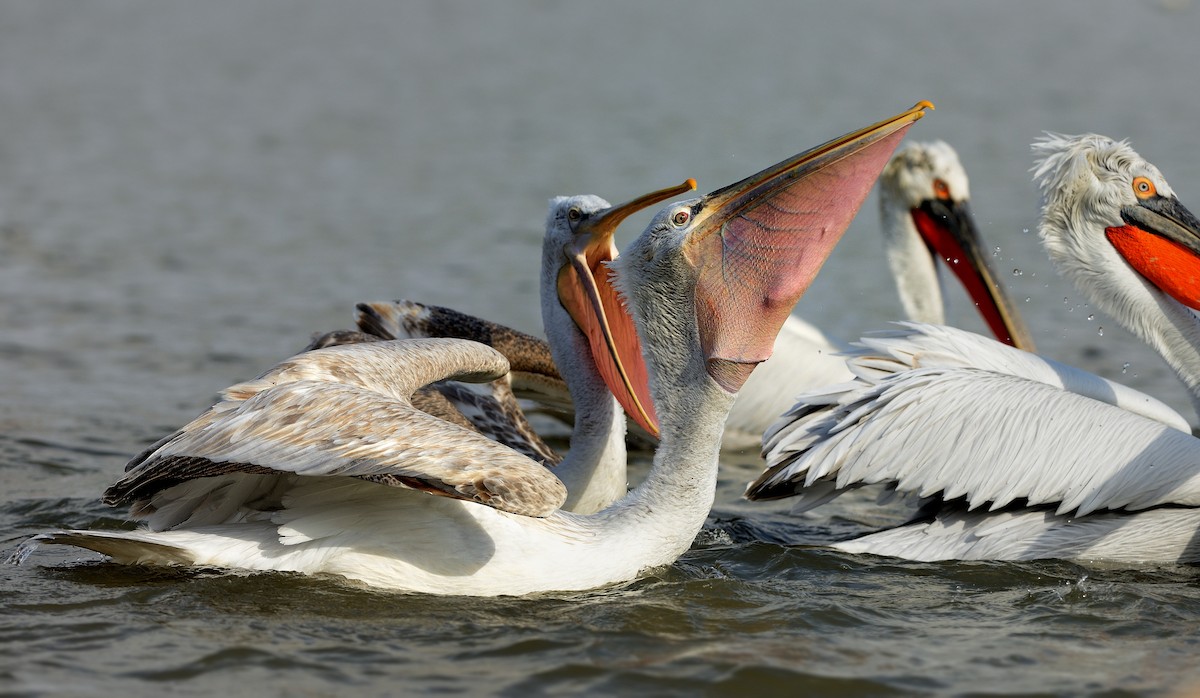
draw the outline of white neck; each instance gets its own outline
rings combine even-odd
[[[600,514],[618,538],[628,538],[631,549],[639,549],[643,567],[671,562],[688,549],[702,527],[715,499],[720,443],[726,417],[735,397],[721,389],[707,374],[699,344],[690,294],[680,290],[692,286],[685,280],[652,288],[650,284],[636,283],[626,285],[645,352],[653,396],[660,423],[660,440],[649,475],[628,497]],[[651,548],[636,541],[655,541]]]
[[[1134,278],[1130,280],[1126,299],[1091,293],[1093,302],[1157,351],[1171,367],[1188,389],[1195,410],[1200,414],[1200,321],[1194,312],[1160,291],[1139,275],[1131,274]]]
[[[1111,247],[1103,248],[1100,254],[1078,248],[1076,243],[1067,243],[1062,235],[1045,237],[1048,252],[1063,274],[1097,306],[1157,351],[1172,368],[1188,388],[1195,409],[1200,413],[1200,319],[1189,309],[1163,293],[1125,263]],[[1102,245],[1108,245],[1108,241],[1092,236]]]
[[[917,229],[908,206],[885,187],[880,189],[881,222],[885,241],[886,254],[890,269],[896,282],[898,294],[908,319],[929,324],[945,324],[944,305],[939,271],[934,258]]]
[[[705,372],[702,363],[686,365],[680,376],[669,381],[665,377],[657,381],[654,397],[659,408],[661,436],[652,467],[645,480],[631,495],[634,505],[647,507],[672,530],[681,532],[677,541],[680,553],[689,546],[707,517],[715,498],[720,445],[724,430],[724,423],[735,396],[723,391]],[[651,367],[657,376],[663,373]],[[669,409],[667,405],[685,406]]]
[[[575,419],[567,455],[553,471],[567,488],[568,497],[562,509],[579,513],[598,512],[625,495],[627,490],[625,432],[625,420],[621,408],[601,378],[592,360],[587,340],[558,300],[557,291],[557,273],[563,256],[560,248],[545,250],[542,268],[541,295],[543,322],[553,358],[568,387],[575,409]]]

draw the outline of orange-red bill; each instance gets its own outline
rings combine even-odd
[[[992,332],[999,341],[1027,351],[1036,351],[1031,335],[1019,314],[988,264],[973,219],[966,203],[929,200],[911,211],[915,226],[935,256],[946,264],[960,281]]]
[[[923,101],[903,113],[813,148],[705,197],[695,210],[684,256],[698,269],[694,303],[709,375],[728,392],[737,392],[755,365],[770,357],[777,332],[853,219],[906,130],[934,105]]]
[[[1140,196],[1137,204],[1123,207],[1120,212],[1125,225],[1106,228],[1106,235],[1110,242],[1135,270],[1164,292],[1179,302],[1191,308],[1200,310],[1200,222],[1176,197],[1157,195],[1152,190],[1148,196]]]
[[[657,416],[649,389],[648,374],[634,322],[612,283],[612,272],[605,264],[618,256],[613,237],[619,224],[632,213],[695,189],[696,181],[690,178],[680,185],[650,193],[626,203],[606,210],[594,218],[583,222],[577,230],[577,240],[566,251],[570,260],[558,273],[559,300],[588,339],[593,358],[601,377],[630,417],[652,435],[657,436],[659,431]]]
[[[1109,241],[1135,270],[1157,287],[1179,302],[1193,309],[1200,310],[1200,259],[1195,252],[1177,243],[1131,225],[1106,228],[1106,235]]]

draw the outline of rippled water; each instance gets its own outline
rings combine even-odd
[[[292,3],[0,3],[0,542],[5,550],[45,528],[117,525],[122,517],[96,500],[129,456],[205,408],[220,388],[251,376],[304,345],[310,332],[348,325],[354,301],[406,297],[452,306],[535,332],[539,324],[534,273],[546,198],[588,191],[616,201],[693,176],[708,191],[828,138],[927,98],[939,106],[911,135],[951,141],[972,175],[974,209],[1043,352],[1148,390],[1190,415],[1189,399],[1160,361],[1055,278],[1037,243],[1028,143],[1044,130],[1123,136],[1164,171],[1185,203],[1200,208],[1200,142],[1195,137],[1200,11],[1189,1],[1077,2],[736,3]],[[727,459],[710,526],[678,564],[618,588],[530,599],[447,599],[379,593],[320,578],[124,568],[72,550],[42,550],[23,567],[0,566],[0,694],[328,694],[644,692],[658,694],[959,695],[1164,694],[1199,685],[1200,596],[1193,568],[1114,569],[1056,561],[1031,564],[920,564],[850,556],[813,546],[885,524],[895,515],[857,498],[803,519],[737,498],[756,465],[750,455]],[[797,311],[845,336],[876,327],[900,312],[879,248],[872,201]],[[961,297],[952,318],[979,328]]]

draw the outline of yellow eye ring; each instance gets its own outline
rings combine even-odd
[[[1134,179],[1132,184],[1135,195],[1140,199],[1146,199],[1156,195],[1156,188],[1153,182],[1143,176],[1139,176]]]

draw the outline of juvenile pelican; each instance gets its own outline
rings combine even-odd
[[[666,207],[616,264],[617,279],[641,338],[662,437],[646,482],[616,503],[593,515],[561,511],[567,490],[546,468],[496,443],[411,408],[408,397],[420,386],[446,378],[492,380],[509,370],[505,359],[489,347],[460,340],[398,340],[336,346],[297,355],[257,379],[228,389],[222,401],[143,457],[105,495],[113,503],[129,503],[150,528],[132,531],[63,531],[42,535],[41,541],[89,547],[126,563],[194,564],[242,569],[334,574],[377,587],[443,594],[495,595],[585,589],[633,578],[643,569],[671,563],[688,548],[707,516],[715,491],[720,435],[733,396],[754,367],[769,355],[775,334],[851,220],[901,136],[928,106],[925,102],[893,118],[827,143],[709,195]],[[568,311],[595,313],[584,321],[587,332],[611,333],[601,287],[579,260],[609,241],[585,233],[564,250],[586,292],[563,300]],[[585,216],[567,216],[572,232]],[[622,351],[630,346],[617,337],[610,345]]]
[[[868,340],[852,362],[858,380],[805,398],[764,440],[769,469],[749,487],[748,496],[762,499],[801,493],[817,498],[860,483],[885,483],[928,499],[924,515],[910,524],[836,545],[841,549],[924,560],[1081,558],[1125,563],[1200,561],[1200,442],[1191,435],[1185,419],[1144,395],[1094,376],[948,328],[914,325]],[[1161,173],[1126,144],[1095,135],[1072,137],[1050,136],[1035,144],[1037,177],[1044,197],[1039,233],[1055,265],[1095,304],[1159,351],[1200,402],[1200,321],[1192,310],[1200,307],[1200,223],[1180,202]]]

